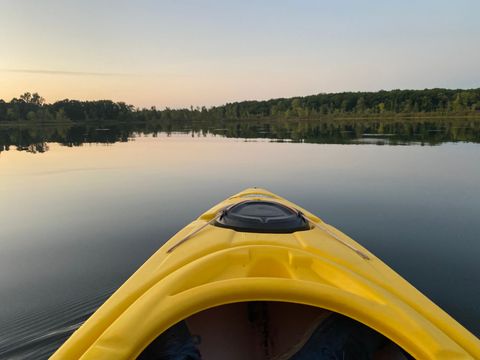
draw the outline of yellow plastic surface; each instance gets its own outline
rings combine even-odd
[[[224,201],[203,214],[169,240],[76,331],[51,358],[54,359],[135,359],[149,343],[165,330],[182,319],[205,309],[229,303],[259,300],[292,302],[324,308],[343,314],[363,323],[383,334],[418,359],[480,359],[480,341],[376,257],[340,231],[324,223],[313,214],[267,191],[255,188],[246,190]],[[302,211],[309,219],[327,229],[331,234],[319,228],[287,234],[244,233],[208,225],[170,253],[166,251],[190,233],[214,218],[218,211],[226,206],[247,199],[259,199],[279,202]],[[336,237],[368,254],[369,260],[364,259],[335,238]]]

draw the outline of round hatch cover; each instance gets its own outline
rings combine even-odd
[[[226,209],[216,222],[215,226],[223,227],[245,232],[282,233],[290,233],[298,231],[309,230],[308,224],[300,213],[288,207],[276,202],[266,201],[249,200],[234,205]]]

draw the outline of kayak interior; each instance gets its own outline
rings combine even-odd
[[[370,328],[348,317],[321,308],[293,303],[270,301],[251,301],[228,304],[211,308],[195,314],[179,322],[165,331],[146,347],[138,358],[142,360],[173,359],[223,359],[238,360],[245,359],[260,360],[267,359],[271,360],[336,359],[380,360],[384,359],[401,360],[414,359],[410,355],[387,338]]]

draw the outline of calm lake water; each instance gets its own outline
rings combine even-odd
[[[279,136],[279,129],[262,126],[247,128],[173,131],[169,129],[142,130],[109,128],[71,128],[51,130],[0,129],[3,149],[0,153],[0,359],[46,358],[120,285],[173,234],[208,208],[234,193],[251,186],[264,187],[306,208],[340,229],[368,248],[475,334],[480,337],[480,146],[476,138],[479,128],[464,126],[456,130],[427,127],[423,133],[398,134],[394,128],[371,129],[337,128],[327,133],[310,129],[288,128]]]

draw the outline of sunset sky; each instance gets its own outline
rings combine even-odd
[[[0,0],[0,99],[8,100],[26,91],[39,92],[49,103],[63,98],[83,99],[109,99],[126,102],[141,107],[177,107],[204,105],[208,106],[249,99],[264,99],[329,92],[408,88],[419,89],[435,87],[460,88],[480,87],[480,0],[367,1],[271,0],[266,1],[154,0],[125,1],[89,0]]]

